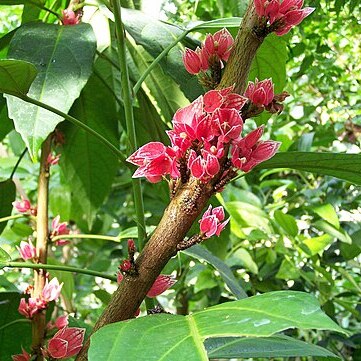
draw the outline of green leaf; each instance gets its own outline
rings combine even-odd
[[[334,238],[328,234],[324,234],[324,235],[307,239],[303,242],[301,246],[305,246],[306,247],[305,252],[312,256],[318,254],[318,253],[323,251],[327,246],[333,242]]]
[[[23,317],[18,311],[20,299],[25,296],[15,292],[0,292],[0,342],[1,340],[0,357],[1,360],[11,360],[11,355],[20,354],[22,345],[30,353],[31,338],[31,322]]]
[[[294,280],[299,278],[300,277],[300,273],[299,271],[292,262],[288,259],[284,259],[282,262],[280,267],[276,275],[276,278],[280,279],[289,280]]]
[[[234,276],[231,270],[222,260],[215,256],[204,247],[196,245],[182,252],[192,257],[205,261],[216,269],[220,274],[224,281],[227,285],[233,294],[239,299],[246,298],[247,295],[240,285],[236,278]]]
[[[334,208],[331,204],[326,204],[310,208],[313,212],[317,214],[326,221],[331,224],[336,228],[339,229],[340,225],[338,217],[336,212]]]
[[[63,158],[59,163],[64,173],[67,183],[71,188],[72,219],[85,222],[90,230],[98,210],[111,190],[111,186],[119,164],[115,155],[109,152],[108,148],[95,138],[86,132],[70,123],[66,123],[62,128],[66,140],[63,149]],[[109,90],[95,73],[93,74],[81,93],[80,98],[76,101],[71,109],[70,114],[89,126],[117,146],[119,145],[117,115],[114,98]],[[109,66],[103,59],[99,58],[95,66],[97,74],[102,74],[107,80],[111,79]]]
[[[235,266],[241,266],[245,268],[251,272],[255,274],[258,274],[258,267],[257,265],[250,254],[247,250],[243,248],[239,248],[233,253],[229,259],[227,259],[227,263],[230,267]]]
[[[6,101],[2,94],[0,94],[0,141],[2,141],[9,132],[14,128],[13,124],[11,120],[8,116],[6,104]]]
[[[224,18],[203,22],[202,22],[194,26],[189,27],[188,29],[189,31],[210,30],[216,30],[224,28],[233,28],[238,29],[240,26],[242,19],[243,18],[237,17],[231,17],[229,18]]]
[[[113,361],[118,360],[120,354],[127,355],[127,361],[141,360],[142,355],[147,355],[147,361],[158,361],[162,360],[173,361],[183,360],[186,354],[188,360],[197,361],[208,361],[207,353],[203,343],[207,338],[232,336],[267,337],[283,330],[291,328],[312,329],[326,329],[339,332],[345,332],[322,312],[316,299],[305,293],[289,291],[278,291],[264,294],[237,301],[224,303],[187,316],[163,314],[148,316],[108,325],[102,328],[91,337],[91,343],[88,356],[90,361]]]
[[[330,235],[330,236],[334,237],[338,239],[342,242],[349,244],[352,244],[352,240],[348,233],[341,228],[337,230],[334,226],[327,222],[322,220],[318,221],[313,223],[313,226],[318,229]]]
[[[285,214],[281,211],[277,210],[279,211],[275,211],[274,216],[274,217],[276,221],[287,234],[293,237],[297,236],[298,232],[298,227],[296,221],[293,216],[286,214]]]
[[[16,193],[16,188],[14,183],[12,180],[8,179],[8,180],[1,182],[0,183],[0,218],[6,217],[11,215],[13,207],[11,203],[15,201]],[[7,224],[7,222],[0,222],[0,234],[2,233],[5,228]]]
[[[4,250],[0,247],[0,269],[4,268],[7,262],[11,260],[11,256]]]
[[[225,338],[210,338],[205,341],[205,346],[207,350],[208,357],[211,359],[236,359],[240,358],[245,359],[251,358],[298,357],[324,357],[330,360],[340,360],[340,358],[327,350],[319,346],[303,342],[284,335],[278,335],[273,337],[263,338],[233,338],[229,337]]]
[[[176,26],[159,21],[139,11],[128,9],[122,9],[122,16],[126,29],[133,38],[137,44],[142,45],[147,52],[155,58],[169,45],[185,31]],[[181,90],[191,101],[204,92],[199,84],[196,77],[189,74],[185,69],[182,61],[181,52],[183,48],[182,44],[178,42],[177,46],[173,47],[167,55],[161,60],[160,64],[165,73],[172,77],[180,86]],[[183,43],[189,47],[195,48],[196,43],[189,38],[186,38]]]
[[[29,62],[22,61],[18,60],[0,60],[0,93],[11,94],[17,96],[22,96],[27,94],[32,83],[37,75],[37,70],[35,66]]]
[[[96,41],[91,26],[87,24],[82,24],[74,26],[68,26],[40,23],[24,24],[18,29],[11,42],[8,56],[12,58],[27,61],[35,65],[38,70],[38,74],[31,86],[28,95],[30,97],[47,104],[67,113],[75,99],[79,96],[81,90],[87,82],[92,70],[92,65],[96,47]],[[7,95],[9,115],[14,121],[16,130],[20,133],[28,148],[32,158],[36,159],[41,144],[54,129],[57,124],[62,121],[62,117],[17,98]]]
[[[284,153],[279,153],[269,160],[260,164],[256,169],[284,168],[288,168],[311,172],[318,174],[327,175],[342,179],[357,184],[361,184],[361,154],[348,154],[326,153],[298,152],[286,152]]]

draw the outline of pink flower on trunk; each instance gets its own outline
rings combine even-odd
[[[21,241],[20,246],[21,247],[17,247],[21,257],[25,260],[32,259],[36,257],[36,249],[33,245],[30,239],[28,243],[24,241]]]
[[[56,277],[49,282],[47,279],[45,285],[42,291],[42,299],[46,302],[55,301],[59,298],[63,284],[64,283],[59,284],[59,282]]]
[[[47,161],[48,165],[57,165],[59,162],[61,155],[61,154],[54,155],[53,153],[49,153],[48,158],[47,156]]]
[[[223,109],[219,109],[214,113],[212,118],[215,131],[215,135],[219,136],[219,139],[224,143],[228,143],[232,140],[237,139],[240,135],[242,131],[243,127],[243,122],[242,118],[239,113],[236,109],[229,109],[225,108]]]
[[[211,205],[203,215],[200,221],[199,220],[201,235],[205,238],[209,238],[215,235],[219,236],[221,232],[229,222],[230,218],[224,221],[225,215],[224,210],[222,206],[217,207],[213,209]]]
[[[283,35],[289,32],[291,28],[301,23],[303,19],[312,13],[316,9],[311,7],[307,7],[302,9],[303,4],[303,0],[283,0],[280,4],[280,0],[254,0],[255,4],[255,8],[257,13],[260,18],[266,18],[269,24],[270,25],[275,24],[276,26],[274,30],[278,36]]]
[[[140,167],[133,173],[133,178],[146,177],[150,182],[155,183],[160,181],[162,177],[168,174],[173,178],[177,178],[179,175],[175,158],[176,152],[171,148],[166,146],[159,142],[150,142],[140,148],[129,157],[128,156],[127,161]]]
[[[24,348],[22,348],[22,354],[12,355],[11,358],[12,356],[12,361],[29,361],[31,357],[29,353],[28,354]]]
[[[231,159],[234,166],[243,171],[248,172],[252,169],[257,165],[266,160],[270,159],[277,151],[281,143],[272,140],[266,141],[261,141],[260,139],[263,133],[263,126],[253,131],[243,138],[233,143],[232,152],[231,150],[232,157]]]
[[[32,319],[35,314],[45,308],[43,302],[42,302],[38,299],[33,298],[29,298],[26,300],[25,298],[21,298],[20,303],[18,309],[19,313],[29,319]]]
[[[49,340],[46,352],[50,357],[57,359],[63,359],[68,358],[74,356],[82,349],[85,332],[85,328],[65,327],[61,329]]]
[[[204,48],[206,49],[208,56],[217,56],[220,61],[222,60],[227,61],[230,55],[231,49],[234,43],[234,40],[232,36],[225,27],[214,34],[208,34],[205,41]]]
[[[67,222],[64,222],[60,223],[60,215],[59,215],[55,217],[52,222],[52,230],[51,237],[62,235],[67,235],[71,232],[70,231],[67,227]],[[65,245],[69,243],[69,241],[64,239],[59,239],[61,240],[58,240],[54,243],[58,246],[62,246]]]
[[[244,105],[247,101],[247,99],[239,94],[233,93],[234,86],[230,86],[232,87],[225,88],[221,90],[211,90],[206,93],[203,98],[204,106],[204,110],[209,113],[213,112],[219,108],[226,108],[240,110]]]
[[[159,275],[156,279],[152,286],[149,290],[147,294],[148,297],[153,298],[158,296],[163,293],[171,287],[176,283],[176,279],[173,276],[169,275]]]
[[[218,173],[220,169],[220,165],[217,157],[209,152],[203,149],[200,156],[199,154],[197,157],[197,153],[193,150],[190,151],[188,162],[188,167],[192,175],[203,182],[207,182]]]
[[[265,106],[271,103],[274,97],[274,85],[271,79],[267,79],[260,81],[256,78],[255,82],[249,82],[245,93],[245,97],[249,99],[253,104],[260,106],[264,105]]]
[[[47,327],[48,330],[51,330],[55,328],[60,329],[61,329],[67,326],[69,322],[68,321],[68,315],[62,315],[57,318],[55,322],[52,321],[48,322]]]
[[[206,71],[208,68],[208,60],[206,55],[204,51],[204,49],[197,48],[195,51],[188,48],[186,48],[184,53],[182,57],[184,65],[186,69],[189,73],[194,75],[197,74],[202,71]]]
[[[66,9],[62,11],[63,15],[62,21],[63,25],[74,25],[79,24],[80,20],[80,14],[76,15],[77,14],[73,11],[69,9]]]
[[[31,210],[31,204],[29,200],[22,197],[22,200],[20,201],[16,201],[12,202],[12,204],[17,211],[21,213],[25,213]]]

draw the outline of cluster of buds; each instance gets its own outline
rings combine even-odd
[[[71,232],[70,231],[67,226],[67,222],[60,222],[60,214],[53,219],[51,226],[52,226],[52,231],[50,235],[50,238],[63,235],[65,236],[69,234]],[[69,241],[65,239],[60,239],[55,241],[55,245],[60,246],[61,246],[65,245],[69,243]]]
[[[303,0],[283,0],[282,2],[279,0],[254,0],[256,11],[261,21],[261,25],[265,25],[270,32],[274,32],[280,36],[289,32],[291,28],[301,23],[303,19],[312,13],[315,9],[311,7],[302,8],[303,4]]]
[[[35,216],[37,215],[37,208],[34,206],[32,206],[29,200],[22,197],[21,201],[16,201],[12,202],[13,207],[19,212],[22,213],[26,213]]]
[[[68,9],[63,10],[62,13],[63,17],[62,18],[62,24],[65,25],[76,25],[80,23],[81,15],[82,15],[81,12],[75,12],[71,9],[68,8]]]
[[[145,177],[151,182],[158,182],[165,176],[169,175],[173,180],[186,182],[190,176],[196,178],[202,183],[212,182],[215,177],[221,185],[234,176],[237,170],[248,172],[256,165],[272,157],[279,147],[279,143],[272,141],[262,141],[252,133],[242,138],[243,120],[240,114],[241,109],[247,103],[247,98],[233,92],[233,87],[220,90],[212,90],[201,96],[187,106],[178,110],[175,114],[173,120],[173,129],[167,132],[171,142],[171,146],[166,146],[159,142],[152,142],[143,146],[130,156],[127,160],[139,167],[132,177]],[[258,135],[262,135],[263,127],[256,130]],[[229,161],[227,157],[230,149],[232,156]]]
[[[232,35],[225,28],[213,34],[207,34],[204,44],[202,44],[201,48],[197,47],[195,51],[186,47],[183,57],[183,62],[186,69],[189,73],[194,75],[202,73],[200,79],[206,86],[213,88],[219,83],[221,76],[221,71],[224,67],[224,63],[228,60],[234,41]],[[209,69],[211,73],[209,77],[206,73]]]
[[[47,164],[50,166],[57,165],[59,162],[61,155],[62,154],[58,154],[50,153],[49,154],[47,158]]]
[[[59,297],[63,283],[59,284],[58,278],[53,278],[49,283],[48,278],[44,287],[40,296],[41,297],[31,297],[27,299],[21,298],[18,310],[20,314],[24,316],[29,319],[32,319],[35,314],[47,308],[48,303],[52,301],[56,301]]]
[[[199,221],[200,225],[200,230],[201,234],[200,235],[202,239],[206,239],[211,237],[214,235],[219,236],[222,231],[229,222],[230,218],[224,221],[225,215],[224,210],[222,206],[216,207],[213,210],[211,204]]]

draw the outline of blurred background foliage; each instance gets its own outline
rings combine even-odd
[[[171,260],[163,273],[176,273],[178,281],[172,290],[157,299],[166,310],[183,314],[235,298],[222,277],[222,268],[232,271],[238,282],[249,295],[276,290],[289,289],[313,293],[319,300],[324,311],[353,335],[348,337],[325,332],[302,332],[298,338],[325,346],[345,360],[361,360],[361,257],[361,192],[359,187],[341,180],[300,171],[276,169],[256,171],[234,182],[213,200],[213,204],[223,204],[231,218],[231,226],[221,237],[208,240],[204,244],[221,262],[222,266],[185,253]],[[253,128],[256,123],[266,123],[267,136],[282,142],[281,151],[317,151],[360,153],[361,129],[361,48],[360,29],[361,9],[359,0],[309,0],[305,5],[316,7],[316,11],[284,39],[273,39],[275,52],[284,47],[286,64],[276,64],[279,54],[268,53],[268,63],[285,82],[284,89],[290,93],[283,113],[277,116],[247,121],[246,128]],[[62,123],[58,128],[65,134],[65,144],[57,150],[62,154],[60,165],[51,170],[50,210],[53,217],[60,213],[62,220],[70,223],[75,232],[121,236],[119,243],[90,239],[74,240],[64,248],[52,248],[53,261],[115,274],[120,261],[126,256],[126,239],[137,235],[129,169],[112,163],[107,174],[99,167],[102,162],[100,144],[93,144],[71,125]],[[164,140],[173,113],[202,92],[193,79],[180,69],[180,48],[175,48],[146,81],[138,94],[135,112],[139,145],[151,140]],[[85,19],[92,23],[98,39],[98,54],[93,73],[82,93],[82,99],[90,100],[95,110],[93,123],[101,128],[104,116],[111,121],[112,137],[127,149],[122,122],[116,123],[118,116],[123,119],[122,101],[118,98],[119,82],[110,64],[118,61],[104,34],[108,29],[105,2],[100,2],[98,11],[85,10]],[[133,85],[150,62],[169,42],[167,25],[130,10],[124,14],[129,33],[128,43],[131,77]],[[85,275],[56,274],[67,285],[63,293],[63,307],[91,324],[97,319],[116,285],[98,278],[94,280]],[[240,0],[166,0],[161,4],[160,15],[163,21],[183,27],[201,20],[207,21],[224,17],[242,17],[248,2]],[[56,17],[32,5],[10,6],[11,1],[0,2],[0,41],[0,58],[6,57],[11,36],[22,23],[39,19],[45,22],[56,22]],[[8,117],[5,100],[0,98],[0,181],[8,178],[25,145]],[[169,199],[167,182],[154,185],[143,182],[148,233],[156,226]],[[0,236],[0,244],[15,259],[19,257],[15,246],[26,238],[33,236],[33,230],[27,219],[11,221]],[[17,186],[35,203],[38,167],[26,155],[16,173]],[[8,272],[0,271],[0,291],[24,290],[31,277],[30,271]],[[66,1],[44,1],[45,6],[59,13],[66,5]],[[187,46],[195,47],[205,33],[196,33],[186,39]],[[140,9],[140,1],[124,1],[124,7]],[[80,156],[78,146],[83,148],[91,145],[89,152]],[[69,113],[79,114],[77,101]]]

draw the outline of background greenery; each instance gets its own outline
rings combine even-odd
[[[169,293],[158,298],[159,303],[168,311],[185,314],[234,299],[236,290],[226,280],[225,272],[232,272],[237,284],[250,296],[275,290],[293,290],[310,292],[318,298],[324,312],[352,333],[350,337],[331,332],[311,331],[288,331],[287,335],[326,347],[344,360],[361,360],[361,283],[360,264],[361,242],[361,191],[355,184],[328,176],[320,176],[317,172],[311,173],[300,170],[279,169],[275,170],[260,169],[235,182],[213,200],[212,204],[223,204],[231,217],[231,226],[218,238],[208,240],[203,244],[214,254],[185,252],[170,261],[163,273],[176,273],[178,281]],[[249,78],[273,76],[278,91],[286,90],[291,94],[281,115],[247,121],[246,128],[251,129],[257,124],[266,123],[267,136],[282,142],[281,151],[359,153],[361,136],[360,1],[353,0],[307,1],[307,6],[316,6],[314,14],[284,38],[269,37],[258,55]],[[129,170],[119,165],[104,146],[71,124],[62,122],[58,127],[65,135],[65,144],[57,149],[62,155],[60,165],[51,169],[50,209],[52,216],[61,215],[61,220],[69,222],[74,230],[84,233],[122,236],[119,242],[89,239],[73,240],[69,246],[53,248],[52,261],[115,274],[121,259],[126,257],[126,238],[137,236]],[[69,106],[56,102],[58,108],[68,111],[72,102],[80,95],[69,112],[127,151],[119,79],[114,69],[117,65],[116,55],[111,47],[106,7],[101,3],[100,11],[88,17],[93,25],[98,42],[97,54],[93,71],[84,87],[69,80],[68,89],[74,90]],[[207,30],[190,33],[182,45],[175,47],[147,79],[137,95],[135,113],[138,143],[143,144],[151,140],[166,140],[164,130],[168,128],[174,111],[202,93],[194,78],[189,76],[181,66],[180,50],[184,45],[195,47]],[[134,85],[149,64],[182,30],[130,9],[124,13],[124,21],[129,34],[127,45],[131,79]],[[57,273],[57,277],[65,282],[62,306],[67,312],[74,312],[89,324],[94,324],[116,286],[112,282],[86,276]],[[242,17],[247,2],[226,0],[177,1],[164,2],[163,17],[183,28],[200,20],[207,21],[224,17]],[[22,24],[39,19],[49,23],[56,22],[56,17],[35,6],[10,6],[14,1],[0,1],[0,59],[15,53],[14,45],[8,45],[14,30]],[[25,145],[9,118],[5,99],[0,99],[0,182],[8,178]],[[148,233],[156,226],[169,199],[166,182],[154,185],[143,182]],[[15,260],[18,256],[15,246],[34,233],[27,219],[18,219],[8,223],[0,238],[0,244]],[[38,165],[26,155],[14,176],[34,204],[36,199]],[[31,278],[30,271],[0,272],[0,291],[24,291]],[[43,2],[57,12],[66,7],[66,0]],[[351,173],[360,174],[360,165],[350,163]],[[125,2],[124,6],[139,8],[138,3]],[[21,42],[21,32],[16,30],[16,36]],[[61,52],[56,61],[65,57]],[[31,49],[30,57],[37,53]],[[235,25],[229,29],[236,32]]]

